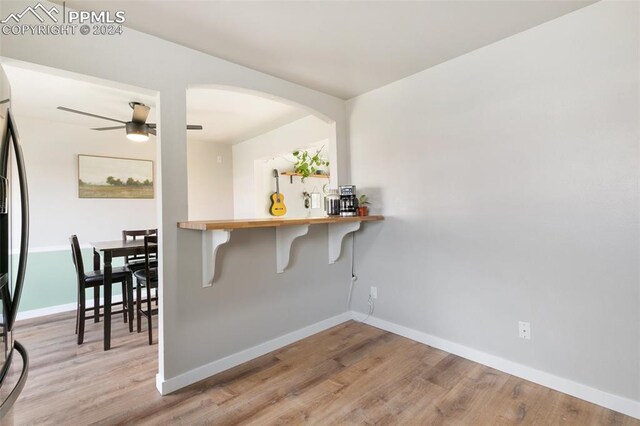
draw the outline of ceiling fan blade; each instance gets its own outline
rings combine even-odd
[[[115,126],[111,127],[93,128],[91,130],[103,131],[119,129],[123,129],[126,127],[124,126]]]
[[[126,124],[126,122],[119,120],[102,116],[85,112],[76,110],[70,108],[59,106],[58,105],[57,109],[64,111],[92,117],[107,120],[124,124]]]
[[[136,123],[145,123],[148,117],[150,110],[148,106],[140,104],[135,104],[133,110],[133,112],[132,121]]]
[[[156,129],[154,128],[149,128],[148,130],[149,134],[151,134],[155,136],[156,134]]]
[[[189,130],[203,130],[203,126],[201,125],[187,125],[186,129],[187,128]],[[148,128],[151,129],[156,129],[157,125],[156,123],[147,123]]]

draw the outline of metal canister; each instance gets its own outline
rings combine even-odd
[[[325,210],[327,215],[332,216],[336,216],[340,215],[340,197],[337,189],[329,189],[325,198]]]

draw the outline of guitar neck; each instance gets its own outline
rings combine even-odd
[[[276,182],[276,193],[279,194],[279,177],[277,173],[278,172],[274,170],[274,174]]]

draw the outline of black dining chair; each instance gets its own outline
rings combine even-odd
[[[70,239],[73,262],[76,270],[78,297],[77,304],[76,325],[77,343],[82,345],[84,338],[85,320],[94,318],[94,322],[98,322],[101,315],[99,309],[103,307],[100,303],[100,287],[104,285],[104,275],[102,270],[97,270],[85,272],[83,259],[78,239],[76,235],[72,235]],[[112,303],[112,306],[122,305],[122,310],[111,312],[114,314],[123,313],[124,321],[127,322],[127,309],[130,291],[132,284],[132,276],[130,271],[125,267],[114,267],[112,271],[112,284],[121,283],[123,301]],[[94,290],[94,305],[90,308],[86,306],[86,290],[91,288]],[[130,332],[132,330],[133,317],[128,318]],[[87,316],[87,311],[92,311],[93,315]]]
[[[131,241],[137,241],[149,235],[157,235],[157,228],[153,229],[122,230],[122,239],[123,243]],[[124,257],[125,265],[132,273],[145,268],[145,260],[144,253],[138,253],[140,254],[131,255]],[[156,253],[152,253],[150,256],[151,267],[157,268],[157,262]],[[132,303],[133,301],[133,296],[134,292],[137,294],[136,287],[132,287],[130,292]],[[130,312],[133,319],[134,312],[138,310],[132,305]],[[130,323],[130,331],[133,331],[133,325]]]
[[[147,229],[143,230],[122,230],[122,242],[135,241],[146,236],[153,235],[157,235],[157,229]],[[125,265],[133,272],[144,269],[145,265],[145,259],[144,254],[136,254],[136,255],[125,256]],[[152,267],[157,267],[156,253],[153,253],[150,258]]]
[[[153,345],[152,328],[152,316],[158,313],[158,309],[152,307],[152,302],[156,302],[157,307],[158,295],[158,268],[152,266],[153,255],[157,259],[158,246],[157,245],[158,240],[157,236],[148,235],[144,237],[144,253],[145,263],[144,268],[133,273],[137,281],[136,288],[137,333],[141,333],[141,319],[144,315],[147,319],[147,323],[149,340],[149,344]],[[142,290],[144,287],[146,294],[146,299],[142,300]],[[155,296],[151,293],[155,289]]]

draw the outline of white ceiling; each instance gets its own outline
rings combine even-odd
[[[147,1],[99,0],[66,0],[67,7],[86,10],[125,10],[128,27],[168,40],[346,99],[392,82],[545,22],[595,2],[595,0],[488,1],[476,0],[415,1],[202,1],[151,0]]]
[[[117,123],[58,110],[57,105],[125,121],[131,120],[132,111],[128,104],[131,101],[141,102],[151,107],[148,122],[156,122],[155,96],[143,90],[115,88],[106,84],[98,84],[74,78],[8,65],[3,65],[11,84],[13,99],[13,108],[20,115],[81,126],[87,128],[113,126]],[[187,115],[189,124],[201,124],[205,128],[201,131],[193,130],[188,132],[189,140],[204,141],[233,144],[263,133],[308,115],[306,110],[270,99],[259,97],[251,94],[226,90],[206,88],[194,88],[187,91]],[[113,137],[125,137],[125,130],[112,130]]]
[[[98,127],[117,126],[117,123],[58,110],[56,106],[63,106],[124,121],[131,120],[132,110],[127,103],[131,101],[141,102],[151,107],[148,122],[155,122],[155,96],[130,90],[119,89],[111,87],[24,68],[13,67],[5,64],[3,67],[10,82],[12,93],[12,106],[18,115],[81,126],[89,128]],[[117,135],[119,131],[124,138],[125,130],[114,130],[112,134]]]
[[[190,141],[205,141],[230,144],[238,143],[301,118],[310,114],[306,110],[269,99],[246,93],[219,89],[203,88],[196,88],[187,90],[187,114],[189,123],[204,125],[203,131],[190,131],[188,135]]]

